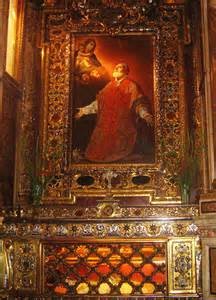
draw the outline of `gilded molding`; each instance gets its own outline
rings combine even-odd
[[[42,220],[51,220],[58,221],[64,220],[66,221],[81,220],[85,221],[87,217],[87,219],[122,219],[126,220],[143,218],[141,219],[161,219],[165,218],[170,220],[175,219],[186,219],[190,218],[198,217],[199,213],[199,206],[190,206],[186,205],[182,206],[153,206],[147,205],[143,207],[123,207],[118,204],[118,202],[106,201],[108,202],[98,201],[99,203],[95,206],[87,207],[77,206],[53,207],[49,206],[33,207],[25,207],[6,213],[4,211],[3,216],[6,218],[12,218],[21,217],[24,219],[31,219],[38,218]]]
[[[105,176],[108,170],[114,173],[121,179],[117,187],[113,187],[109,190],[113,195],[118,194],[125,195],[137,193],[144,195],[149,191],[149,202],[155,202],[176,203],[180,202],[179,190],[173,179],[175,176],[181,162],[183,144],[185,133],[185,124],[184,119],[185,113],[183,71],[183,52],[184,30],[183,5],[155,5],[154,1],[150,3],[137,1],[137,6],[124,2],[124,6],[120,1],[102,1],[96,8],[91,1],[84,6],[82,0],[70,5],[70,10],[57,9],[54,7],[44,11],[44,40],[47,48],[45,60],[45,80],[47,84],[44,107],[47,114],[44,118],[43,137],[44,164],[43,169],[44,173],[52,173],[56,174],[54,182],[50,183],[43,196],[43,204],[54,201],[68,203],[76,201],[76,196],[93,194],[102,195],[107,187]],[[137,164],[75,164],[71,162],[71,147],[70,143],[71,129],[70,120],[72,113],[67,113],[74,109],[70,105],[70,99],[73,92],[70,82],[70,69],[72,65],[73,51],[73,39],[76,34],[99,34],[115,36],[125,34],[152,34],[155,39],[155,79],[155,117],[156,163],[151,165]],[[151,179],[147,185],[138,186],[132,183],[132,177],[141,174],[147,176]],[[81,186],[76,180],[81,176],[91,176],[94,180],[94,184],[90,186]]]
[[[162,237],[187,236],[195,236],[199,234],[199,230],[196,224],[192,221],[136,221],[121,222],[121,221],[109,223],[105,221],[104,222],[86,223],[78,223],[72,222],[63,224],[39,222],[29,223],[30,222],[21,223],[6,223],[1,226],[0,230],[1,236],[15,236],[21,238],[33,238],[37,239],[46,238],[64,238],[68,237],[73,238],[87,238],[92,237],[97,238],[112,237],[125,238],[129,237],[134,238]]]

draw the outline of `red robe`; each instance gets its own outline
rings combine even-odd
[[[132,152],[136,139],[137,132],[134,119],[131,110],[134,101],[143,96],[142,95],[138,86],[135,82],[127,78],[126,78],[118,85],[116,81],[112,81],[105,86],[99,94],[97,98],[98,104],[98,117],[96,126],[93,132],[86,150],[85,156],[88,160],[98,162],[110,162],[122,159]]]

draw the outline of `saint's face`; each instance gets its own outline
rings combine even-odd
[[[116,65],[113,71],[113,74],[112,74],[114,78],[115,79],[119,80],[126,76],[127,74],[126,69],[125,71],[125,66],[123,64],[120,64]]]
[[[94,40],[90,41],[86,44],[85,48],[85,52],[90,52],[94,50],[96,45],[94,41],[92,41]]]

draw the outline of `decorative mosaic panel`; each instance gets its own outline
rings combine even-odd
[[[37,287],[37,260],[39,248],[38,247],[38,242],[34,240],[25,240],[23,241],[16,241],[14,244],[14,258],[12,252],[10,257],[14,270],[13,282],[15,290],[19,290],[25,292],[35,292]]]
[[[162,242],[118,243],[101,243],[49,244],[44,244],[44,267],[44,294],[67,295],[110,295],[114,296],[123,295],[161,295],[165,294],[167,289],[166,270],[166,243]]]
[[[181,238],[182,239],[174,238],[169,241],[168,250],[169,248],[169,260],[168,265],[169,271],[168,269],[169,279],[169,292],[173,294],[188,293],[196,293],[196,271],[195,267],[199,262],[195,262],[195,239]]]

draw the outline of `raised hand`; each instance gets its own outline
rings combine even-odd
[[[145,120],[147,124],[147,125],[152,126],[153,126],[153,116],[151,114],[147,113],[144,119],[145,119]]]
[[[84,113],[82,108],[77,108],[78,112],[75,114],[74,118],[76,119],[80,119],[84,114]]]
[[[152,126],[153,126],[153,117],[146,109],[142,107],[143,108],[140,108],[138,113],[140,118],[145,120],[147,124],[147,125]]]

